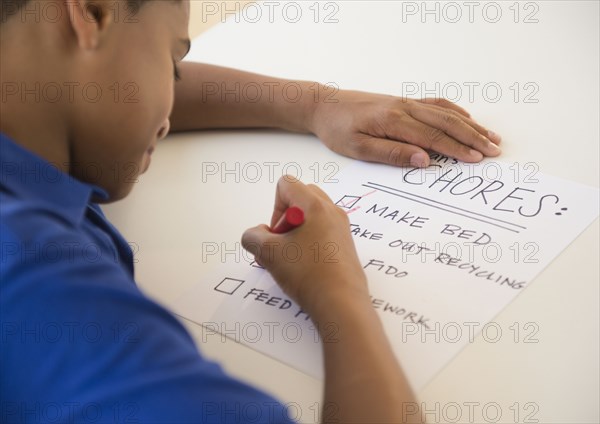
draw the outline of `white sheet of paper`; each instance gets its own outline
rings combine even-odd
[[[379,314],[396,355],[414,389],[419,390],[480,332],[488,341],[508,335],[491,320],[598,216],[599,189],[538,173],[534,163],[522,165],[488,161],[478,164],[463,164],[442,156],[433,155],[432,166],[424,170],[394,167],[356,162],[320,185],[336,204],[347,212],[360,259],[368,277],[373,306]],[[268,273],[251,261],[249,256],[238,262],[226,263],[211,275],[199,276],[199,284],[175,303],[175,313],[207,327],[207,331],[221,333],[316,377],[323,377],[321,342],[309,317],[280,290]],[[333,323],[324,329],[327,341],[336,341],[336,327]],[[198,309],[199,299],[211,299],[212,308]],[[291,261],[297,253],[292,247],[287,253]]]

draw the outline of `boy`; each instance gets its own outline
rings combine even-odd
[[[258,103],[202,101],[202,81],[239,82],[283,82],[234,70],[193,63],[178,64],[190,48],[187,32],[189,1],[95,0],[2,1],[0,37],[2,98],[0,122],[1,304],[2,337],[0,390],[3,422],[73,421],[78,422],[239,422],[240,411],[255,410],[255,422],[290,422],[284,407],[267,395],[227,376],[220,367],[201,358],[188,334],[170,313],[141,294],[134,282],[132,254],[125,241],[103,215],[97,204],[119,200],[129,193],[138,174],[146,170],[156,143],[170,131],[222,127],[275,127],[317,134],[334,151],[360,159],[399,165],[428,166],[427,148],[468,162],[499,154],[499,137],[474,122],[463,109],[442,100],[410,100],[366,93],[340,91],[334,104],[313,98],[313,90],[298,103],[288,103],[278,90]],[[284,177],[278,182],[272,226],[290,204],[302,207],[307,215],[304,225],[284,235],[275,235],[264,224],[245,231],[242,242],[321,328],[334,321],[339,330],[337,343],[323,343],[326,373],[323,419],[338,422],[421,422],[409,386],[390,349],[368,295],[366,279],[357,258],[346,217],[319,188]],[[308,251],[311,244],[337,243],[337,263],[314,263],[309,257],[293,263],[271,261],[270,250],[259,246],[295,242]],[[297,83],[308,90],[309,82]]]

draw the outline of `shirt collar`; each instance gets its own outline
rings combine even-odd
[[[99,187],[84,183],[74,177],[59,170],[56,166],[30,151],[22,147],[0,132],[0,185],[12,192],[20,199],[37,202],[66,218],[74,224],[79,224],[85,215],[85,211],[93,196],[103,200],[108,200],[108,194]]]

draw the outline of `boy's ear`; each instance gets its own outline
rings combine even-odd
[[[115,2],[99,0],[67,0],[67,7],[70,24],[77,39],[79,47],[88,50],[93,50],[98,46],[107,28],[114,22]]]

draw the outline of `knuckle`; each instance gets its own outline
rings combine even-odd
[[[446,135],[443,131],[437,128],[431,127],[425,131],[425,136],[426,140],[428,143],[429,147],[438,144],[443,140],[445,139]]]
[[[395,164],[401,164],[405,162],[405,149],[404,149],[399,145],[390,149],[388,153],[387,159],[388,163]]]
[[[395,119],[397,124],[401,127],[406,125],[413,119],[411,118],[410,118],[409,114],[405,112],[400,112],[399,114],[398,112]]]
[[[314,213],[319,214],[323,212],[324,208],[323,200],[319,198],[316,194],[311,194],[310,198],[308,200],[308,206],[311,212]]]
[[[383,124],[388,124],[395,121],[399,118],[399,112],[393,107],[386,107],[381,111],[381,115],[380,122]]]
[[[401,111],[411,106],[409,105],[414,102],[414,100],[403,97],[395,97],[392,103],[391,102],[392,108],[396,111]]]
[[[462,120],[452,113],[444,113],[442,116],[442,120],[444,124],[448,127],[454,127],[459,125],[462,121]]]
[[[426,103],[423,98],[420,102],[414,101],[412,101],[408,103],[405,109],[407,114],[412,117],[414,117],[417,112],[417,108],[422,107],[420,108],[426,107]]]

